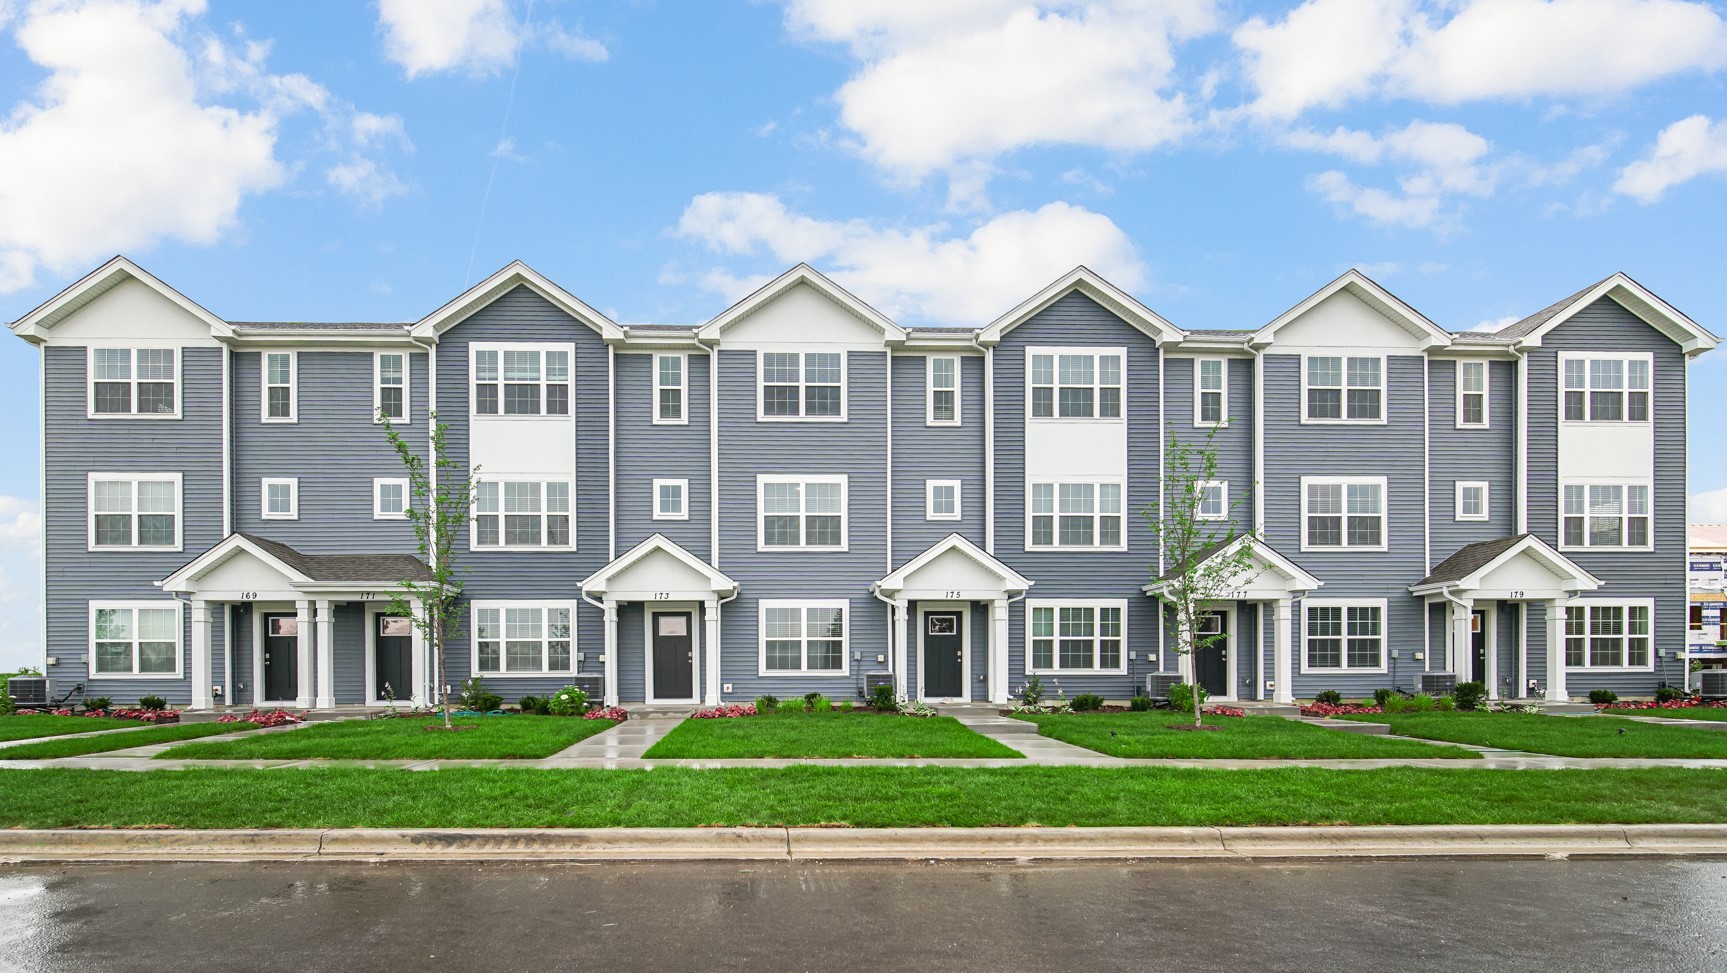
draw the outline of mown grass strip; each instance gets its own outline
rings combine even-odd
[[[147,725],[137,721],[104,717],[62,716],[48,715],[0,715],[0,742],[7,741],[92,732],[100,730],[131,728]]]
[[[92,754],[256,729],[253,724],[186,723],[165,725],[126,733],[62,737],[0,749],[0,760],[51,759]]]
[[[1347,733],[1272,716],[1206,717],[1205,724],[1218,728],[1210,731],[1186,731],[1171,729],[1174,724],[1192,724],[1192,714],[1160,712],[1023,715],[1018,717],[1037,724],[1041,735],[1113,756],[1128,758],[1296,759],[1444,758],[1475,759],[1479,754],[1463,748]]]
[[[163,759],[528,759],[550,756],[577,742],[615,725],[614,721],[515,715],[503,717],[467,718],[454,721],[467,728],[452,732],[441,729],[442,718],[401,718],[321,722],[285,732],[267,734],[231,741],[217,741],[176,746],[158,756]]]
[[[1392,734],[1534,753],[1591,758],[1727,758],[1727,733],[1701,728],[1644,723],[1611,717],[1494,713],[1407,713],[1341,717],[1389,724]]]
[[[646,752],[647,758],[910,758],[1020,758],[1022,754],[997,741],[973,731],[950,717],[913,718],[892,714],[831,712],[827,713],[784,713],[722,719],[685,720]]]
[[[1669,719],[1709,721],[1727,721],[1727,708],[1719,707],[1694,707],[1663,709],[1646,708],[1642,709],[1626,709],[1611,707],[1603,712],[1608,715],[1619,716],[1652,717]]]

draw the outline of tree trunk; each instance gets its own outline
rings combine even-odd
[[[438,681],[440,690],[445,730],[453,730],[450,695],[447,689],[446,654],[444,645],[445,623],[441,609],[440,609],[435,622],[436,642],[434,649],[437,659]]]

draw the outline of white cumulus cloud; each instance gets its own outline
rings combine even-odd
[[[1452,221],[1446,202],[1458,195],[1484,197],[1492,195],[1500,178],[1499,167],[1486,161],[1492,147],[1486,139],[1455,123],[1436,123],[1418,119],[1382,135],[1340,128],[1328,133],[1298,131],[1286,136],[1285,142],[1292,147],[1333,154],[1364,165],[1391,164],[1401,169],[1394,189],[1359,185],[1353,177],[1334,169],[1309,178],[1308,187],[1328,201],[1376,223],[1417,228],[1446,228]]]
[[[1689,521],[1694,524],[1716,524],[1727,523],[1727,488],[1693,493],[1689,497]]]
[[[1646,155],[1623,169],[1614,187],[1617,192],[1631,196],[1645,203],[1656,202],[1672,187],[1703,175],[1727,172],[1727,120],[1712,120],[1703,115],[1693,115],[1672,124],[1662,130]]]
[[[506,0],[378,0],[379,28],[383,35],[385,56],[403,68],[408,78],[457,70],[476,76],[490,75],[514,64],[521,48],[532,41],[572,60],[603,61],[610,55],[604,44],[567,29],[554,20],[538,26],[527,24],[525,15],[519,19]]]

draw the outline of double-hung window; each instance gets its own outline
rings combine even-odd
[[[1486,428],[1489,424],[1488,397],[1488,376],[1489,364],[1484,361],[1460,361],[1456,363],[1457,370],[1456,427],[1461,428]]]
[[[298,502],[298,478],[264,478],[261,482],[261,518],[268,520],[297,520]]]
[[[846,476],[793,476],[759,475],[758,480],[758,550],[842,551],[847,549],[847,498],[848,480]]]
[[[517,549],[568,548],[572,547],[570,496],[571,485],[568,481],[548,480],[480,480],[475,486],[473,545],[476,549]]]
[[[90,602],[91,675],[95,677],[177,676],[181,673],[182,616],[179,602]]]
[[[687,424],[687,375],[688,365],[687,356],[682,354],[658,354],[653,357],[655,399],[653,424]]]
[[[1567,482],[1563,484],[1562,547],[1648,548],[1651,544],[1650,486],[1646,484],[1612,484]]]
[[[91,473],[88,478],[89,550],[141,550],[176,551],[181,549],[181,473]]]
[[[1566,667],[1574,669],[1652,669],[1652,601],[1613,603],[1590,599],[1565,607],[1565,641]]]
[[[1124,546],[1123,525],[1123,485],[1119,482],[1034,482],[1029,486],[1031,512],[1028,543],[1031,548],[1088,548],[1119,549]]]
[[[687,503],[688,479],[654,479],[652,483],[654,498],[653,520],[687,520],[689,515]]]
[[[927,373],[926,426],[956,426],[961,424],[958,381],[959,369],[959,359],[955,356],[932,356],[926,359]]]
[[[1455,486],[1455,500],[1454,519],[1458,521],[1485,521],[1489,519],[1489,484],[1484,481],[1456,481]]]
[[[375,421],[386,419],[396,422],[411,422],[408,409],[408,355],[401,352],[380,352],[375,355],[374,412]]]
[[[1652,357],[1645,354],[1602,356],[1561,354],[1560,358],[1563,381],[1563,418],[1571,422],[1595,422],[1612,421],[1645,422],[1650,419],[1650,400]]]
[[[1228,483],[1222,480],[1199,481],[1194,485],[1197,493],[1196,520],[1227,520],[1229,510]]]
[[[90,418],[126,417],[175,418],[180,415],[179,394],[178,349],[172,348],[91,347],[87,363],[90,377],[88,414]]]
[[[1384,633],[1386,604],[1383,600],[1347,602],[1307,599],[1303,604],[1305,619],[1305,647],[1302,664],[1303,671],[1347,671],[1386,672],[1385,637]]]
[[[1125,672],[1124,656],[1126,603],[1122,601],[1100,601],[1040,600],[1028,602],[1028,624],[1031,648],[1027,660],[1027,673]]]
[[[374,502],[374,520],[407,519],[409,481],[404,478],[377,478],[373,480]]]
[[[1386,502],[1387,480],[1383,477],[1303,477],[1301,481],[1303,530],[1302,550],[1346,549],[1386,550]]]
[[[471,346],[473,385],[472,399],[474,415],[535,416],[567,416],[570,412],[571,388],[571,351],[569,346],[517,343]]]
[[[926,521],[961,520],[961,480],[926,480]]]
[[[768,420],[812,419],[817,420],[840,420],[845,418],[845,396],[844,392],[845,356],[840,352],[765,352],[759,352],[758,371],[760,382],[758,391],[759,419]]]
[[[1365,422],[1376,423],[1384,421],[1384,359],[1379,357],[1325,356],[1307,356],[1304,361],[1304,422]]]
[[[1195,360],[1195,425],[1207,427],[1226,424],[1228,419],[1226,404],[1227,383],[1226,360],[1219,358],[1201,358]]]
[[[1052,349],[1029,348],[1028,382],[1031,418],[1049,418],[1119,419],[1123,416],[1124,350]]]
[[[478,675],[519,676],[575,673],[574,604],[567,602],[482,602],[473,603],[473,671]]]
[[[760,650],[759,675],[845,675],[848,670],[849,603],[845,601],[764,600],[759,603]]]
[[[261,422],[293,423],[297,418],[297,352],[266,352],[262,354]]]

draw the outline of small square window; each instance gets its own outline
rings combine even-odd
[[[688,488],[688,480],[680,479],[655,479],[653,483],[654,506],[653,519],[660,520],[688,520],[687,498]]]
[[[926,484],[926,520],[961,520],[961,485],[959,480],[928,480]]]
[[[266,478],[261,481],[262,519],[291,520],[297,519],[297,479],[289,478]]]
[[[406,519],[408,506],[408,479],[374,479],[374,519]]]
[[[1488,495],[1489,485],[1485,482],[1456,482],[1455,507],[1455,521],[1485,521],[1489,519]]]

